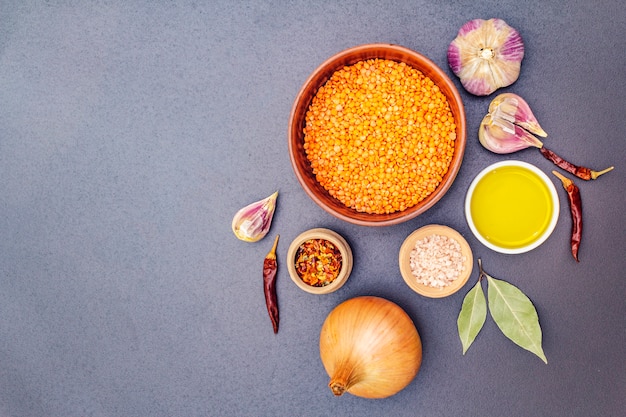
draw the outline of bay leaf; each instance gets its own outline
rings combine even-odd
[[[457,321],[458,330],[463,349],[463,355],[467,351],[484,325],[487,314],[487,306],[485,296],[479,279],[476,284],[465,296]]]
[[[503,334],[519,346],[535,354],[547,364],[547,359],[542,348],[542,332],[539,324],[538,315],[533,304],[530,300],[523,292],[513,285],[505,281],[486,275],[488,282],[488,294],[489,310],[492,317]]]

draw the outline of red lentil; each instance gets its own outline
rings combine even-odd
[[[315,96],[307,113],[304,131],[304,148],[318,182],[333,196],[347,206],[361,212],[382,214],[402,211],[418,203],[434,192],[446,173],[453,156],[456,136],[454,119],[445,96],[430,78],[407,64],[383,59],[370,59],[337,70]]]

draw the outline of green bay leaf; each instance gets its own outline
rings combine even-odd
[[[487,312],[487,308],[485,296],[483,292],[480,280],[478,280],[476,284],[467,294],[464,299],[457,321],[458,330],[463,349],[463,355],[468,350],[485,323]]]
[[[534,306],[530,300],[523,292],[513,285],[505,281],[493,278],[486,274],[488,281],[488,297],[490,314],[503,334],[519,346],[533,353],[547,363],[547,359],[544,353],[541,345],[542,341],[542,332],[539,323],[538,315]]]

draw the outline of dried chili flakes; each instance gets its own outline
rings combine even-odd
[[[333,243],[323,239],[309,239],[301,244],[296,252],[295,259],[295,268],[300,278],[309,285],[317,287],[323,287],[333,282],[340,272],[342,264],[342,256],[340,250]]]

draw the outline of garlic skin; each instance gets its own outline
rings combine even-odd
[[[501,118],[509,121],[540,137],[546,137],[547,133],[542,129],[528,104],[524,99],[517,95],[512,93],[502,93],[493,99],[489,106],[489,112],[496,118]]]
[[[491,101],[489,108],[489,112],[483,119],[480,125],[478,134],[479,140],[483,147],[497,154],[508,154],[531,147],[543,148],[543,143],[533,133],[543,137],[548,135],[541,127],[530,109],[529,105],[521,97],[511,93],[506,93],[498,96]]]
[[[478,19],[471,20],[461,27],[455,39],[450,43],[447,54],[449,65],[454,74],[458,76],[464,88],[473,95],[484,96],[491,94],[499,88],[509,86],[518,79],[524,54],[524,43],[518,31],[511,27],[502,19],[493,18],[488,20]]]
[[[320,335],[320,356],[325,369],[330,378],[329,386],[335,396],[340,396],[346,392],[365,398],[385,398],[395,394],[405,388],[417,376],[422,360],[422,348],[420,336],[409,316],[396,304],[383,298],[370,296],[362,296],[347,300],[335,307],[329,314],[324,322]]]
[[[266,198],[250,204],[238,211],[235,215],[232,221],[232,229],[236,237],[242,241],[251,242],[255,242],[261,240],[269,231],[275,210],[278,190],[275,193]]]

